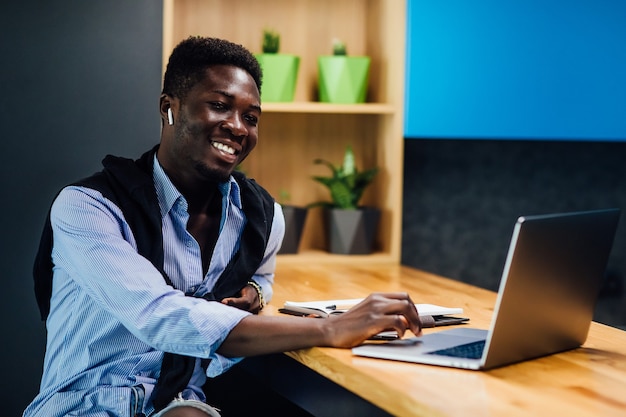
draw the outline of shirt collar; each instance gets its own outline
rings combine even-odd
[[[167,175],[158,161],[155,153],[153,167],[153,179],[162,217],[166,216],[179,199],[185,206],[187,210],[187,202],[183,195],[176,188]],[[229,197],[229,200],[240,209],[242,209],[240,189],[238,184],[231,174],[228,181],[219,184],[218,187],[223,196]]]

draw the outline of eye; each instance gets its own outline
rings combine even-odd
[[[244,117],[247,122],[254,126],[257,126],[259,119],[258,117],[252,114],[248,114],[244,116]]]
[[[214,109],[220,111],[218,110],[223,110],[227,109],[227,107],[225,103],[218,101],[212,101],[214,102],[209,102],[209,105]]]

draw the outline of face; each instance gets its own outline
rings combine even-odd
[[[258,124],[261,112],[259,91],[252,77],[243,69],[228,65],[218,65],[207,68],[205,78],[193,87],[184,99],[169,98],[174,118],[174,125],[165,127],[174,131],[168,134],[164,132],[158,156],[160,162],[171,177],[184,184],[192,184],[196,182],[215,181],[221,182],[227,180],[231,173],[248,155],[256,145],[258,140]]]

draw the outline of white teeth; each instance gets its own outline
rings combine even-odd
[[[213,147],[217,148],[219,150],[227,153],[233,155],[235,154],[235,149],[231,147],[221,143],[215,141],[211,143]]]

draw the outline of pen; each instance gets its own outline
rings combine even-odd
[[[328,310],[336,310],[337,307],[335,307],[337,306],[333,304],[333,305],[326,306],[325,308]]]

